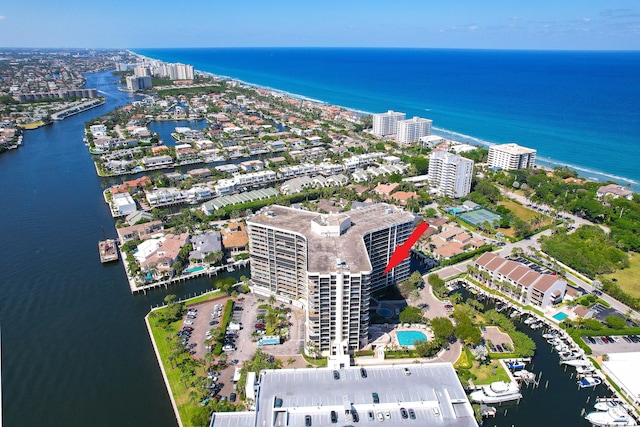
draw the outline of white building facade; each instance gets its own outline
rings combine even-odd
[[[439,151],[431,154],[430,159],[428,175],[429,184],[433,192],[446,197],[460,198],[466,196],[470,191],[474,164],[472,160],[444,151]]]
[[[489,167],[500,168],[506,170],[513,170],[534,167],[535,164],[536,150],[523,147],[513,143],[497,145],[489,147],[488,160]]]
[[[397,124],[396,140],[400,143],[407,144],[418,142],[422,137],[429,136],[431,133],[432,120],[417,117],[413,117],[412,119],[400,121]]]
[[[389,110],[387,113],[373,114],[373,134],[380,136],[395,136],[397,132],[397,126],[398,122],[406,119],[406,114]]]
[[[265,295],[271,295],[306,308],[305,348],[308,354],[317,351],[323,354],[337,355],[355,352],[368,343],[369,303],[371,292],[405,280],[409,275],[409,259],[406,260],[386,275],[382,274],[395,248],[406,241],[412,230],[415,220],[413,215],[392,205],[379,204],[365,208],[338,214],[326,215],[274,205],[266,212],[246,220],[250,246],[252,287],[254,292]],[[309,342],[313,343],[314,350],[309,348]]]

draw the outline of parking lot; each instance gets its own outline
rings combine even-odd
[[[226,303],[230,299],[234,299],[234,307],[230,322],[241,325],[239,330],[229,331],[225,336],[224,347],[228,366],[215,374],[215,382],[223,386],[218,392],[218,396],[228,398],[230,394],[236,392],[235,385],[232,381],[236,367],[241,367],[244,362],[252,358],[258,346],[256,341],[257,337],[251,336],[256,332],[257,316],[267,311],[257,307],[266,303],[265,299],[253,294],[246,294],[233,298],[225,296],[206,302],[188,306],[183,319],[182,328],[189,332],[182,332],[182,341],[194,358],[204,360],[206,354],[212,350],[205,342],[209,335],[210,330],[219,327]],[[266,345],[261,347],[262,351],[275,356],[282,360],[284,366],[297,367],[305,367],[306,363],[300,354],[304,345],[304,316],[302,310],[287,305],[283,307],[287,312],[287,319],[289,323],[289,338],[279,345]],[[282,306],[278,301],[274,306]],[[211,342],[211,346],[215,346],[215,342]],[[290,359],[294,360],[292,365]]]
[[[588,344],[593,351],[593,355],[598,356],[609,353],[617,353],[636,352],[640,351],[640,337],[633,335],[629,335],[627,336],[617,336],[613,337],[609,336],[604,336],[582,337],[583,341]]]

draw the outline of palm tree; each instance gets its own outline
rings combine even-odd
[[[295,359],[293,358],[288,358],[286,362],[288,366],[293,365],[291,364],[295,363]]]

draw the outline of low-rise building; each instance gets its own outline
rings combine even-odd
[[[132,196],[128,193],[117,193],[112,196],[112,212],[114,217],[125,216],[133,212],[137,209],[136,204]]]
[[[339,369],[321,368],[265,370],[260,372],[258,382],[252,377],[247,383],[248,395],[257,399],[249,404],[257,410],[249,412],[215,412],[211,421],[210,427],[301,426],[308,425],[317,426],[370,424],[431,426],[436,427],[478,427],[473,410],[451,363],[415,363],[382,366],[344,367]]]
[[[632,201],[633,197],[633,191],[616,184],[610,184],[601,187],[597,189],[596,195],[599,200],[603,200],[607,198],[607,196],[614,198],[622,197]]]
[[[497,289],[512,298],[524,304],[531,304],[544,309],[551,305],[562,301],[566,292],[567,282],[558,276],[550,274],[542,274],[521,263],[503,258],[491,253],[485,253],[475,261],[474,267],[476,271],[472,272],[476,279]]]
[[[155,234],[163,231],[164,227],[162,221],[153,221],[127,227],[117,228],[118,237],[120,244],[123,244],[130,241],[140,240],[144,240],[149,238]]]
[[[222,250],[221,235],[220,231],[211,231],[203,234],[196,235],[191,238],[191,242],[193,249],[189,254],[189,261],[201,263],[203,262],[206,256],[212,253],[218,252]]]

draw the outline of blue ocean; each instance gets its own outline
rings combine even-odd
[[[603,181],[611,180],[640,189],[640,103],[640,52],[455,50],[423,49],[289,48],[202,48],[198,49],[135,49],[136,53],[165,61],[192,64],[198,70],[233,78],[331,104],[371,113],[393,110],[432,119],[435,133],[457,140],[477,144],[514,142],[537,150],[539,164],[569,166],[587,178]]]

